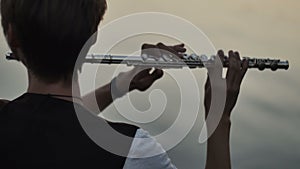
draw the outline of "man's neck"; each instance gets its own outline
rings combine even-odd
[[[74,80],[71,82],[67,82],[63,80],[53,83],[47,83],[37,78],[33,75],[29,73],[29,84],[27,92],[30,93],[41,94],[45,94],[56,95],[55,97],[65,100],[70,101],[75,101],[78,102],[75,100],[81,97],[80,92],[78,80]],[[60,96],[67,96],[65,97],[58,97]]]

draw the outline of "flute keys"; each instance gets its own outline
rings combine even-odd
[[[183,57],[183,59],[188,60],[189,59],[189,55],[188,54],[184,54]]]
[[[208,61],[208,57],[206,55],[202,55],[201,54],[200,59],[202,62],[207,62]]]
[[[257,65],[259,70],[261,71],[265,70],[266,66],[265,62],[262,60],[257,60]]]
[[[148,55],[144,53],[141,55],[142,60],[145,61],[148,59]]]
[[[190,56],[192,60],[199,61],[200,59],[200,57],[199,56],[195,54],[191,54]]]
[[[272,71],[276,71],[278,68],[278,62],[279,61],[275,60],[271,63],[270,67]]]

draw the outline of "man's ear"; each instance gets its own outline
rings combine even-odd
[[[26,62],[23,56],[23,51],[22,53],[20,42],[17,36],[16,30],[14,29],[13,25],[9,23],[8,26],[8,28],[5,35],[6,37],[7,42],[12,52],[13,53],[16,60],[21,61],[26,67]]]
[[[8,43],[8,44],[12,50],[15,49],[20,48],[20,44],[16,34],[16,32],[13,28],[12,24],[9,23],[8,26],[8,28],[6,32],[6,39]]]

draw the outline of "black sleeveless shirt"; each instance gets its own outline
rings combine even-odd
[[[124,166],[127,157],[122,157],[109,152],[100,147],[91,140],[84,131],[81,126],[76,115],[73,103],[63,100],[54,98],[47,95],[31,94],[27,93],[4,106],[0,111],[0,168],[8,168],[12,169],[21,168],[41,168],[45,169],[68,168],[97,168],[120,169]],[[133,138],[138,128],[131,125],[120,123],[114,123],[108,122],[109,125],[117,131],[128,136],[132,137],[132,141],[121,145],[129,152]],[[82,107],[80,109],[86,113],[91,113]],[[99,118],[99,124],[107,122]]]

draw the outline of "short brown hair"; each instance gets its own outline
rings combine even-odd
[[[68,77],[72,74],[77,57],[86,41],[97,31],[97,28],[106,10],[107,5],[105,0],[1,0],[1,6],[2,24],[5,34],[7,31],[9,23],[15,32],[20,43],[20,46],[25,56],[27,68],[39,78],[48,82],[55,82],[64,78]]]

